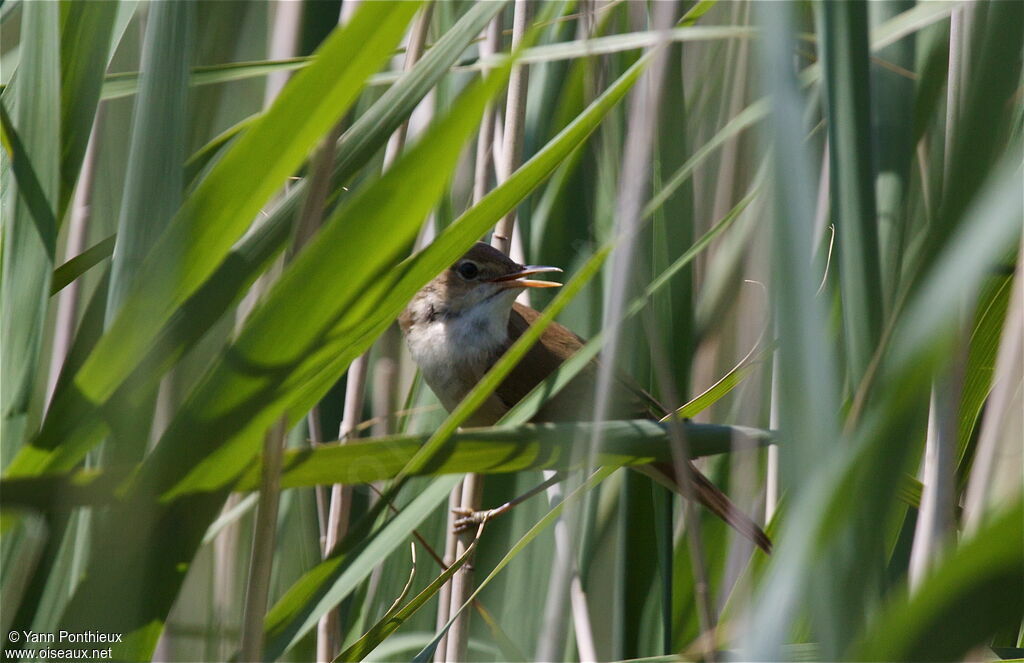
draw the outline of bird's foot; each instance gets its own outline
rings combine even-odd
[[[453,523],[453,533],[460,534],[475,529],[491,518],[504,512],[500,507],[496,509],[478,510],[463,507],[451,508],[452,513],[457,517]]]

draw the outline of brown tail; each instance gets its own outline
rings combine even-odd
[[[721,519],[768,554],[772,552],[772,542],[759,525],[734,505],[730,499],[697,469],[691,462],[687,461],[689,474],[691,479],[692,492],[683,490],[674,467],[669,463],[656,463],[635,468],[678,493],[688,497],[691,496]]]

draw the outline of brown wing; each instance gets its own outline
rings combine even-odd
[[[497,391],[499,397],[509,408],[517,403],[550,374],[566,359],[574,354],[584,345],[585,341],[567,328],[557,323],[551,323],[523,360],[516,367]],[[532,421],[578,421],[592,418],[592,403],[594,398],[598,364],[595,360],[579,372],[576,377],[538,411]],[[617,374],[610,418],[659,418],[665,411],[653,397],[626,377]],[[529,307],[515,303],[509,321],[509,343],[515,342],[539,316],[539,312]]]
[[[516,366],[495,392],[498,398],[510,408],[516,404],[582,346],[583,340],[565,327],[557,323],[552,323],[522,361]],[[592,383],[592,377],[587,378],[583,375],[593,371],[588,366],[559,394],[549,401],[532,420],[537,421],[565,421],[580,420],[583,414],[576,404],[592,399],[592,393],[584,394],[587,385]],[[533,309],[517,303],[513,307],[508,326],[510,345],[522,335],[540,314]]]

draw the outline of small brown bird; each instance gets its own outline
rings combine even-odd
[[[520,265],[486,243],[478,242],[461,259],[421,289],[398,320],[409,348],[426,381],[447,410],[451,411],[541,313],[513,300],[525,288],[556,287],[561,284],[529,279],[536,274],[562,271],[554,267]],[[583,345],[585,341],[565,327],[553,322],[487,401],[465,422],[471,426],[491,426]],[[772,545],[766,534],[688,461],[685,474],[691,489],[684,491],[669,462],[637,468],[681,493],[690,495],[768,553]],[[597,370],[593,361],[535,415],[533,422],[586,421],[593,416],[587,404],[593,399]],[[620,376],[609,417],[618,418],[659,418],[668,412],[651,396]],[[556,477],[512,502],[517,503],[560,479]],[[463,514],[462,527],[479,521],[482,514]],[[486,513],[489,517],[506,510],[512,503]]]

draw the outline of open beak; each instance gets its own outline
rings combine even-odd
[[[539,288],[560,287],[562,284],[556,282],[548,281],[533,280],[526,277],[537,274],[555,272],[562,272],[563,270],[557,267],[529,265],[524,267],[520,271],[499,277],[490,280],[490,282],[499,284],[504,287],[513,288],[523,287],[530,288]]]

